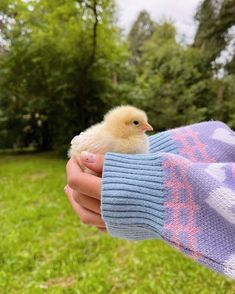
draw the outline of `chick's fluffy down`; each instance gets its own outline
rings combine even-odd
[[[82,151],[86,151],[99,154],[105,154],[106,152],[127,153],[135,154],[142,153],[148,153],[148,140],[146,135],[135,136],[128,138],[118,138],[112,135],[106,127],[104,122],[94,125],[78,135],[79,136],[75,136],[71,142],[71,147],[69,151],[69,157],[75,156],[79,159],[80,154]]]
[[[71,143],[71,147],[68,153],[69,157],[75,157],[79,162],[81,167],[84,171],[88,172],[81,163],[80,158],[81,151],[86,151],[98,154],[104,154],[108,152],[136,154],[147,153],[149,149],[147,136],[145,135],[145,131],[152,130],[152,128],[148,123],[146,112],[132,106],[127,105],[125,106],[120,106],[110,110],[104,117],[102,122],[92,126],[83,132],[78,136],[74,137]]]

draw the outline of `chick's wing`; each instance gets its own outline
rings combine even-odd
[[[79,154],[83,151],[88,151],[90,152],[103,154],[112,149],[112,145],[113,145],[112,141],[109,136],[106,135],[105,129],[102,124],[98,124],[91,127],[84,132],[83,132],[79,135],[74,137],[71,142],[71,144],[70,155]]]

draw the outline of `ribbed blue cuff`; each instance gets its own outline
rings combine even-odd
[[[172,131],[165,131],[156,134],[149,137],[150,153],[165,152],[170,152],[176,154],[178,153],[176,144],[175,142],[172,138]]]
[[[111,235],[117,237],[134,240],[139,240],[156,238],[160,238],[163,234],[163,227],[165,214],[164,207],[163,173],[161,164],[162,162],[160,154],[131,155],[107,153],[105,157],[102,180],[102,190],[101,205],[102,217],[106,224],[108,230]]]

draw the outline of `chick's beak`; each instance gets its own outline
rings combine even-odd
[[[143,124],[141,128],[142,128],[143,131],[153,131],[153,127],[148,123],[144,123],[146,124]]]

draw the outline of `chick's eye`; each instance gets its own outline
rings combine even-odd
[[[139,121],[135,120],[133,122],[134,125],[139,125]]]

